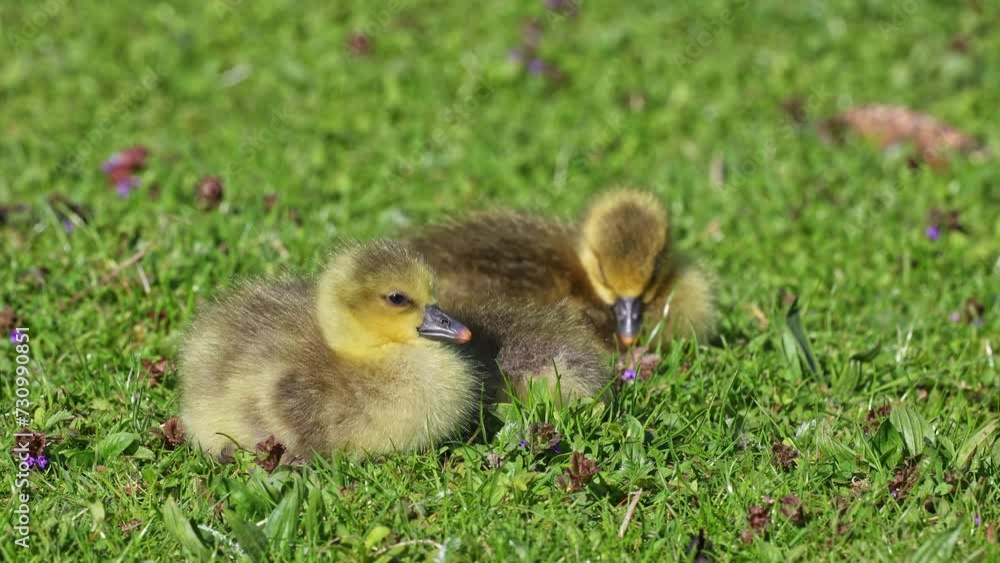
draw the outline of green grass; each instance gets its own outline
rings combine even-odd
[[[30,475],[31,548],[16,547],[12,524],[5,524],[0,554],[16,560],[232,558],[239,549],[275,560],[433,558],[438,548],[426,542],[384,551],[400,541],[427,540],[443,545],[449,560],[683,560],[690,539],[703,529],[717,560],[906,560],[922,549],[958,560],[998,560],[1000,548],[986,539],[986,525],[1000,526],[1000,446],[997,441],[1000,380],[995,366],[1000,202],[996,164],[955,160],[944,172],[907,168],[907,149],[882,152],[852,136],[844,146],[825,145],[810,128],[792,128],[780,104],[791,97],[806,100],[813,121],[863,102],[901,103],[928,112],[999,147],[1000,63],[999,11],[990,2],[759,2],[583,3],[576,18],[547,17],[538,0],[445,8],[426,2],[251,2],[85,2],[3,3],[0,22],[5,54],[0,65],[0,205],[27,204],[2,225],[0,296],[30,328],[32,428],[50,434],[50,468]],[[595,192],[616,182],[644,186],[660,194],[672,211],[678,245],[701,257],[721,275],[722,339],[713,345],[677,344],[667,351],[653,379],[628,386],[608,405],[580,403],[555,411],[540,403],[505,407],[485,416],[505,425],[501,434],[421,455],[394,455],[374,462],[340,459],[266,475],[247,454],[230,466],[215,465],[185,446],[170,451],[148,430],[178,412],[176,373],[150,388],[141,361],[174,357],[179,336],[201,302],[236,276],[308,271],[338,237],[392,236],[406,226],[499,204],[572,218]],[[105,157],[136,142],[153,151],[140,188],[122,200],[99,171]],[[539,54],[567,77],[560,85],[523,72],[507,59],[528,17],[539,17],[544,31]],[[811,374],[788,339],[778,292],[798,294],[803,325],[821,370]],[[601,468],[594,480],[570,494],[556,481],[570,466],[570,452],[583,452]],[[563,436],[561,453],[519,447],[532,423],[550,421]],[[927,213],[933,208],[958,209],[967,232],[926,238]],[[197,180],[222,174],[226,192],[220,209],[202,212],[193,197]],[[13,408],[15,352],[4,337],[0,365],[3,411]],[[45,203],[56,192],[88,208],[88,223],[64,231],[64,207]],[[767,505],[774,498],[765,536],[743,543],[750,508]],[[344,40],[368,24],[375,48],[364,58],[345,54]],[[971,296],[986,304],[982,326],[948,320]],[[889,484],[910,462],[916,471],[906,499],[893,499]],[[806,519],[800,528],[780,512],[786,494],[800,497]],[[786,472],[771,462],[775,441],[801,453]],[[4,512],[12,516],[16,465],[4,463]],[[866,413],[885,404],[893,413],[868,433]],[[618,535],[633,491],[643,490],[623,538]],[[141,250],[142,260],[102,283],[107,273]],[[710,183],[709,172],[721,160],[727,171],[724,187]],[[5,447],[19,425],[6,413],[1,424]],[[879,352],[863,364],[850,359],[878,344]],[[768,319],[766,328],[749,312],[756,305]],[[268,193],[280,194],[273,211],[263,205]],[[504,458],[498,469],[486,463],[491,452]],[[967,38],[967,50],[950,47],[956,36]],[[139,519],[129,535],[119,526]]]

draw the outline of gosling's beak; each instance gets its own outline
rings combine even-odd
[[[624,346],[630,346],[635,340],[639,333],[642,323],[642,314],[643,304],[639,297],[627,298],[622,297],[617,299],[613,307],[614,314],[617,322],[617,330],[619,339]]]
[[[426,306],[423,322],[417,329],[420,336],[429,339],[463,344],[469,342],[472,337],[471,331],[461,323],[444,313],[437,304]]]

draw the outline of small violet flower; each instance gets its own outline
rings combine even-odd
[[[551,448],[552,451],[557,454],[561,453],[561,449],[560,449],[558,444],[554,445]]]
[[[950,321],[954,323],[957,323],[961,321],[961,316],[959,312],[957,311],[953,311],[949,316]]]
[[[48,461],[45,456],[40,454],[38,457],[29,456],[27,463],[29,467],[37,467],[40,469],[44,469],[48,466]]]
[[[528,441],[523,439],[519,442],[519,446],[523,448],[527,448],[528,444]]]
[[[937,225],[929,225],[927,228],[925,233],[928,239],[932,241],[936,241],[939,239],[941,234],[940,229]]]
[[[976,526],[980,526],[981,524],[981,519],[979,514],[976,514],[974,518],[974,525]]]
[[[102,165],[101,168],[104,173],[108,173],[121,164],[121,155],[117,153],[108,158]]]
[[[10,335],[10,342],[16,344],[20,342],[22,333],[15,328],[11,330]]]
[[[119,181],[116,185],[116,190],[119,196],[123,198],[128,197],[131,191],[139,185],[139,179],[133,176],[130,176]]]
[[[541,60],[536,58],[531,60],[527,65],[527,69],[530,74],[536,75],[540,75],[544,73],[546,69],[545,63]]]
[[[63,222],[63,226],[64,230],[68,233],[72,233],[75,229],[75,224],[69,219],[65,219]]]
[[[627,369],[622,372],[621,379],[623,381],[630,382],[635,380],[636,376],[636,369]]]

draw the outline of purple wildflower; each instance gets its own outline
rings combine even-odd
[[[133,176],[128,177],[118,181],[116,185],[116,189],[119,196],[123,198],[128,197],[131,191],[139,185],[139,179]]]
[[[949,319],[954,323],[957,323],[961,321],[961,316],[959,312],[958,311],[954,311],[949,315]]]
[[[561,453],[561,449],[560,449],[558,444],[554,445],[553,445],[551,449],[554,453],[558,454]]]
[[[546,66],[544,62],[540,59],[535,58],[530,61],[527,66],[527,69],[530,74],[539,75],[543,74],[546,70]]]
[[[899,494],[899,490],[897,489],[892,490],[892,492],[893,498],[898,498]]]
[[[528,441],[523,439],[519,442],[519,446],[523,448],[527,448],[528,444]]]
[[[75,224],[69,219],[65,219],[63,222],[63,226],[64,230],[68,233],[72,233],[75,229]]]
[[[101,168],[104,173],[108,173],[121,164],[122,159],[120,153],[116,153],[109,158],[102,164]]]
[[[636,369],[627,369],[622,372],[621,379],[623,381],[630,382],[635,380],[636,376]]]
[[[981,519],[979,514],[977,513],[974,518],[974,525],[976,526],[980,526],[981,524]]]
[[[47,459],[44,455],[40,454],[36,457],[30,455],[27,459],[26,462],[29,468],[36,467],[40,469],[45,469],[49,463]]]
[[[10,335],[10,342],[15,344],[20,342],[21,338],[21,332],[15,328],[11,330]]]
[[[932,241],[937,241],[940,237],[940,230],[938,226],[933,224],[928,226],[925,233],[928,239]]]

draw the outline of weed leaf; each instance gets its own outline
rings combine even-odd
[[[105,462],[109,461],[120,455],[132,445],[138,439],[138,435],[134,433],[125,432],[111,433],[96,444],[95,448],[98,461]]]
[[[233,534],[240,546],[254,562],[266,560],[268,540],[264,533],[259,527],[244,520],[233,510],[227,509],[223,513],[226,520],[229,524]]]
[[[817,366],[811,351],[808,339],[801,323],[798,304],[798,298],[796,297],[789,309],[786,318],[786,325],[793,335],[803,354],[810,372],[814,374],[818,372]]]
[[[954,461],[957,467],[961,468],[971,463],[973,454],[983,445],[988,443],[990,439],[1000,425],[1000,419],[995,419],[985,425],[967,439],[959,448]]]
[[[178,506],[173,497],[169,497],[165,503],[161,511],[164,521],[164,525],[168,532],[186,549],[200,560],[208,559],[210,552],[196,532],[194,527]]]
[[[922,416],[910,407],[901,405],[892,409],[889,418],[892,427],[900,433],[910,455],[919,455],[924,451],[925,439],[933,440],[934,434],[933,429]]]
[[[935,535],[925,542],[917,551],[911,560],[914,563],[934,563],[950,561],[952,558],[952,553],[959,537],[961,528],[957,527],[952,530]]]

